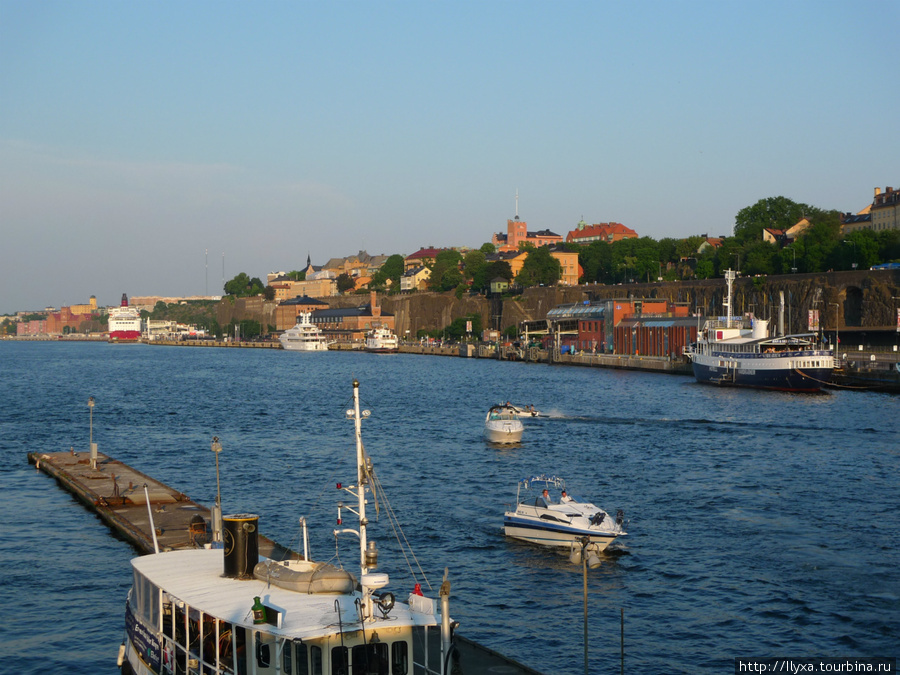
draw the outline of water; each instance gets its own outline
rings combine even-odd
[[[625,509],[629,534],[606,551],[601,568],[589,572],[589,652],[591,673],[619,672],[620,609],[624,609],[627,673],[731,673],[735,656],[897,656],[900,639],[900,481],[900,398],[856,392],[805,396],[704,387],[682,377],[439,357],[151,347],[128,345],[0,342],[0,508],[4,514],[0,551],[0,577],[5,597],[0,617],[0,664],[7,673],[115,673],[133,551],[47,477],[26,463],[27,451],[88,450],[88,396],[96,397],[92,433],[101,450],[209,504],[215,497],[215,465],[209,440],[220,436],[223,504],[226,512],[258,512],[263,532],[297,548],[299,516],[310,518],[312,554],[323,561],[334,557],[335,483],[354,478],[352,424],[343,418],[358,377],[364,406],[373,412],[362,431],[377,472],[436,595],[445,565],[452,580],[451,610],[463,634],[546,674],[583,673],[582,574],[563,554],[505,540],[501,533],[503,509],[514,500],[516,479],[539,471],[566,476],[572,491],[609,510]],[[551,413],[550,419],[528,420],[522,445],[508,448],[489,447],[480,436],[487,407],[507,399]],[[410,590],[413,582],[383,517],[372,531],[394,592]],[[351,541],[344,539],[336,555],[350,566],[356,561]]]

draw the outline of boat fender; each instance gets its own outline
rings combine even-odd
[[[385,616],[393,609],[395,603],[395,599],[393,593],[389,592],[384,592],[378,599],[377,603],[383,612]]]

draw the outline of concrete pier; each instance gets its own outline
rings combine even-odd
[[[190,500],[185,494],[162,483],[119,461],[98,452],[96,468],[92,468],[89,453],[70,452],[28,453],[28,460],[41,471],[55,478],[59,484],[104,521],[115,534],[129,543],[142,554],[154,553],[153,529],[160,551],[199,547],[211,542],[211,513],[209,509]],[[262,555],[273,557],[296,555],[260,534],[259,550]],[[150,511],[153,518],[153,527],[150,521]],[[150,508],[148,513],[147,500],[148,496]]]

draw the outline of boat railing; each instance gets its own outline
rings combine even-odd
[[[721,317],[720,318],[708,319],[705,324],[705,328],[710,329],[736,328],[743,329],[747,329],[751,328],[751,322],[741,317],[732,317],[729,325],[727,318]]]

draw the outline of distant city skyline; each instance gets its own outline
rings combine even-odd
[[[517,213],[531,231],[549,229],[563,236],[583,218],[588,223],[616,222],[654,239],[731,235],[737,211],[767,197],[782,196],[821,208],[854,213],[872,202],[873,188],[900,185],[900,141],[893,132],[900,95],[889,83],[900,49],[890,32],[876,29],[900,20],[900,4],[890,1],[859,4],[802,0],[793,3],[545,2],[368,3],[362,2],[274,4],[65,2],[28,3],[0,0],[0,229],[3,244],[0,313],[84,303],[93,294],[101,306],[115,305],[120,297],[214,295],[239,272],[263,279],[269,271],[291,270],[366,250],[372,254],[412,253],[421,247],[482,246]]]

